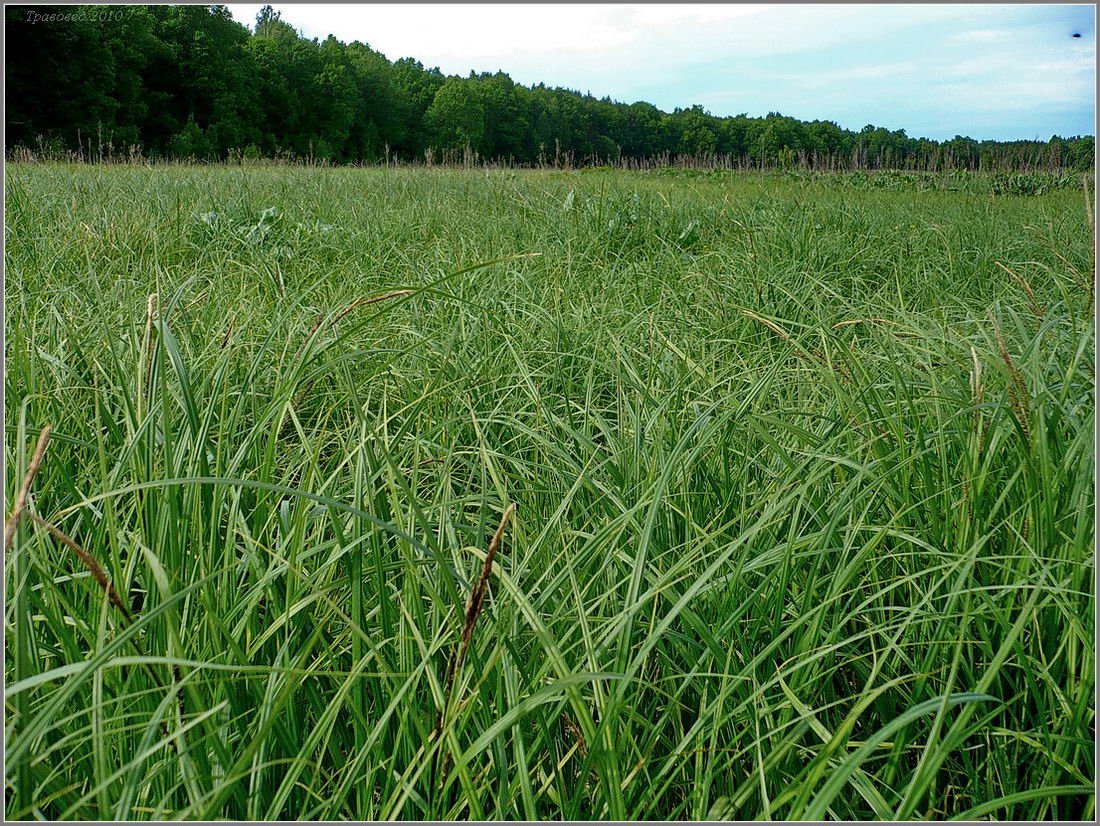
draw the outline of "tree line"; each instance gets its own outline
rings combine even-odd
[[[784,115],[715,117],[698,105],[667,113],[646,102],[626,104],[568,89],[518,85],[504,72],[448,76],[409,57],[392,61],[363,42],[305,38],[268,5],[261,10],[253,30],[233,20],[225,5],[6,7],[7,145],[68,152],[94,157],[129,152],[152,158],[211,160],[281,157],[347,163],[390,161],[449,162],[495,161],[521,165],[673,163],[687,159],[735,166],[936,170],[961,169],[1094,168],[1094,136],[1052,137],[1047,141],[979,141],[961,136],[941,142],[869,125],[855,132],[828,121],[801,121]]]

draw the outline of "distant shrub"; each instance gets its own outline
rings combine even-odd
[[[208,153],[208,144],[203,130],[198,126],[193,117],[190,117],[182,130],[170,140],[170,152],[171,156],[178,159],[197,160],[206,160]]]
[[[1015,172],[1013,173],[995,173],[990,180],[990,192],[995,195],[1041,195],[1056,190],[1080,187],[1081,183],[1080,176],[1064,172]]]
[[[836,172],[823,173],[797,170],[787,172],[786,177],[804,184],[816,184],[823,187],[856,190],[880,190],[902,192],[935,191],[970,191],[981,194],[1037,196],[1060,189],[1080,187],[1080,176],[1069,172],[1009,172],[983,173],[960,169],[949,172],[914,172],[895,170]]]

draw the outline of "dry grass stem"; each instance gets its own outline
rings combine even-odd
[[[452,699],[454,685],[471,643],[474,629],[478,618],[482,610],[494,559],[499,548],[507,525],[517,507],[516,503],[510,503],[505,510],[497,529],[490,542],[477,583],[472,589],[466,607],[461,641],[457,652],[450,662],[445,683],[444,704],[439,713],[433,735],[441,735]],[[445,754],[440,774],[441,779],[446,777],[449,762]]]
[[[1082,180],[1089,228],[1092,236],[1092,247],[1095,252],[1096,246],[1095,197],[1094,187],[1090,189],[1089,182],[1090,179],[1086,176],[1082,176]],[[1095,256],[1093,259],[1093,270],[1095,273]]]
[[[359,307],[386,300],[412,294],[415,290],[409,289],[400,289],[369,298],[361,297],[353,301],[333,317],[328,326],[333,326],[348,314]],[[306,338],[306,344],[310,341],[320,328],[324,319],[323,314],[319,314],[314,324]]]
[[[497,529],[492,538],[483,564],[479,579],[471,593],[466,610],[461,644],[456,669],[460,667],[468,650],[476,623],[482,609],[495,556],[500,546],[504,532],[511,517],[517,508],[516,503],[511,503],[505,510]]]
[[[236,318],[236,313],[233,313],[230,317],[225,334],[222,341],[220,349],[225,349],[235,328]]]
[[[1035,316],[1041,317],[1046,313],[1046,308],[1039,303],[1031,286],[1027,280],[1018,275],[1004,264],[999,261],[993,262],[1004,271],[1008,273],[1025,292],[1028,296],[1030,309]]]
[[[1008,391],[1012,408],[1017,419],[1026,437],[1030,439],[1030,410],[1026,385],[1008,350],[1000,327],[996,320],[991,317],[993,327],[1000,354],[1009,374],[1010,379]]]
[[[204,291],[186,305],[173,313],[171,318],[173,322],[177,318],[202,301],[207,295],[209,291]]]
[[[795,343],[789,335],[772,322],[747,309],[741,309],[742,314],[756,321],[774,333],[785,341],[792,344]]]
[[[971,399],[971,404],[976,405],[981,403],[984,393],[982,382],[982,366],[977,351],[972,345],[970,348],[973,368],[970,377]]]
[[[832,328],[835,329],[852,325],[864,323],[876,323],[899,327],[904,326],[899,323],[889,320],[881,318],[866,318],[862,319],[855,319],[844,321],[834,324]]]
[[[399,289],[382,295],[369,298],[360,298],[355,300],[333,318],[331,324],[334,325],[350,312],[359,307],[398,297],[409,295],[415,292],[411,289]]]
[[[833,371],[846,382],[851,383],[852,379],[851,373],[845,365],[831,362],[819,349],[813,348],[806,350],[776,324],[749,310],[741,309],[742,314],[756,321],[787,342],[795,346],[795,354],[804,359],[814,360]]]
[[[145,362],[144,369],[144,389],[143,396],[148,395],[152,373],[154,342],[152,335],[152,328],[156,304],[158,300],[158,293],[148,295],[147,304],[147,315],[144,336],[144,352]]]
[[[6,553],[10,549],[19,520],[28,499],[33,481],[41,466],[53,426],[47,425],[40,432],[30,465],[24,479],[11,514],[5,524],[4,547]]]

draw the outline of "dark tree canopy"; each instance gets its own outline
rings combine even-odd
[[[504,72],[448,76],[409,57],[392,62],[365,43],[306,39],[267,5],[260,11],[253,31],[233,20],[226,6],[6,6],[7,144],[97,153],[138,148],[148,157],[211,159],[284,155],[349,163],[461,156],[517,163],[628,163],[641,159],[713,158],[737,165],[831,168],[1008,169],[1043,166],[1092,169],[1095,138],[1052,136],[1049,141],[978,141],[962,136],[939,142],[869,125],[856,133],[828,121],[805,122],[782,115],[715,117],[697,105],[667,113],[645,102],[626,104],[566,89],[518,85]]]

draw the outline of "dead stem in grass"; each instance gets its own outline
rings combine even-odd
[[[41,431],[28,469],[19,492],[12,512],[5,524],[4,548],[6,553],[11,546],[18,523],[26,504],[35,477],[41,466],[52,429],[52,425],[46,425]]]
[[[143,383],[141,391],[141,399],[148,397],[152,375],[153,355],[155,344],[152,334],[153,321],[158,297],[157,293],[148,295],[147,304],[147,315],[143,341],[144,343],[143,349],[145,361],[143,373]]]
[[[351,312],[359,307],[386,300],[412,294],[415,290],[409,289],[400,289],[369,298],[361,297],[354,300],[332,318],[328,326],[333,326]],[[310,341],[320,328],[324,320],[324,315],[320,313],[306,338],[305,343]]]
[[[357,308],[386,300],[414,294],[415,290],[410,289],[400,289],[369,298],[361,297],[354,300],[332,318],[328,325],[330,328],[344,317]],[[313,326],[303,342],[300,354],[308,346],[321,327],[324,320],[323,314],[319,314]],[[312,381],[295,394],[291,405],[297,408],[312,386]]]
[[[1002,332],[998,323],[991,314],[990,318],[1001,357],[1008,371],[1010,380],[1008,389],[1010,402],[1016,418],[1026,438],[1030,441],[1030,411],[1026,385],[1007,348]]]
[[[1041,318],[1046,312],[1046,308],[1039,303],[1031,286],[1027,280],[1020,276],[1000,261],[993,261],[997,266],[1009,274],[1028,296],[1030,310],[1037,318]]]
[[[742,314],[756,321],[788,343],[794,345],[796,355],[804,359],[815,361],[835,372],[843,380],[849,384],[854,383],[851,374],[847,367],[843,364],[831,362],[818,348],[805,349],[777,325],[765,318],[747,309],[741,309]]]
[[[903,327],[900,323],[885,319],[884,318],[871,318],[855,319],[843,321],[832,325],[832,329],[835,329],[848,326],[865,323],[876,323],[889,325],[897,327]]]
[[[220,349],[225,349],[229,342],[231,336],[235,327],[236,319],[236,313],[232,313],[229,319],[226,331],[223,338]]]

